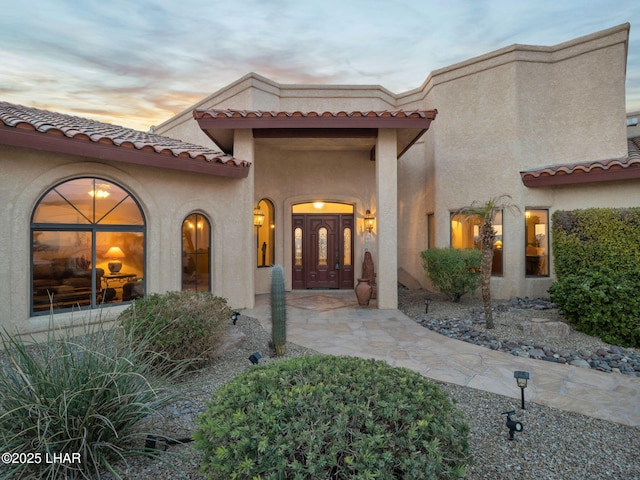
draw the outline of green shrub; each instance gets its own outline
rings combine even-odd
[[[436,288],[457,303],[464,294],[473,292],[478,288],[480,280],[481,254],[480,250],[447,248],[433,248],[420,253],[426,273]]]
[[[220,388],[208,404],[208,409],[198,420],[199,427],[194,436],[197,448],[203,451],[202,471],[210,479],[252,478],[257,479],[389,479],[411,479],[462,478],[468,458],[468,426],[439,387],[415,372],[402,368],[394,368],[382,361],[316,355],[291,359],[251,368]]]
[[[5,332],[0,334],[4,351],[0,356],[0,443],[3,453],[30,455],[31,463],[4,464],[0,469],[0,478],[7,479],[21,478],[46,479],[71,478],[99,478],[100,472],[110,471],[117,478],[123,460],[132,456],[156,456],[160,451],[144,451],[144,440],[147,434],[139,429],[139,422],[174,401],[175,395],[168,387],[175,378],[174,371],[159,377],[153,374],[151,362],[145,359],[145,341],[133,343],[112,331],[108,333],[100,325],[92,327],[85,326],[84,335],[74,338],[68,334],[56,341],[52,336],[46,341],[25,340],[20,337],[12,337]],[[49,460],[60,454],[79,454],[79,458],[70,457],[70,463],[53,463]]]
[[[638,292],[640,288],[640,208],[620,209],[592,209],[554,212],[553,218],[553,240],[554,262],[557,281],[548,289],[552,299],[559,307],[565,316],[580,330],[591,335],[599,336],[605,341],[626,346],[640,346],[640,312]]]
[[[575,274],[566,275],[552,285],[549,290],[551,300],[558,304],[563,315],[575,325],[577,329],[591,335],[599,336],[603,341],[621,346],[640,347],[640,298],[638,294],[640,287],[640,272],[617,272],[605,267],[578,270]]]
[[[166,362],[186,363],[193,368],[199,367],[214,357],[229,324],[232,311],[228,306],[225,299],[215,296],[208,292],[182,291],[148,295],[141,299],[135,301],[118,317],[126,333],[136,338],[150,337],[149,350]]]

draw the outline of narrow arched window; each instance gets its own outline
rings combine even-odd
[[[40,198],[33,211],[31,223],[31,310],[33,314],[47,313],[51,310],[65,310],[77,307],[95,307],[101,304],[125,302],[144,295],[145,249],[145,222],[143,213],[136,199],[122,187],[108,180],[90,177],[70,180],[54,186]]]
[[[211,236],[210,224],[207,218],[200,214],[195,213],[188,216],[184,221],[182,227],[182,290],[211,291],[211,277],[210,258]]]
[[[260,268],[274,265],[275,261],[274,257],[275,247],[275,215],[273,203],[267,199],[261,199],[254,210],[254,226],[256,229],[257,266]]]

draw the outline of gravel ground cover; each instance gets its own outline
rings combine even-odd
[[[474,461],[469,465],[467,479],[583,480],[592,479],[640,480],[640,428],[624,426],[527,402],[525,411],[520,409],[519,400],[455,385],[440,384],[457,404],[470,426],[470,450]],[[144,430],[176,438],[189,437],[195,427],[195,420],[206,408],[206,402],[217,387],[251,366],[248,357],[258,350],[262,355],[261,363],[279,361],[268,356],[269,337],[257,320],[241,316],[236,327],[245,337],[242,343],[199,371],[185,376],[182,383],[175,386],[184,392],[183,399],[147,422]],[[199,472],[200,454],[189,444],[168,446],[166,460],[130,459],[124,479],[205,479]],[[444,318],[463,318],[481,305],[477,299],[465,299],[459,304],[450,303],[431,293],[433,300],[429,308],[430,316]],[[491,333],[503,338],[518,339],[523,335],[517,324],[532,316],[533,312],[510,310],[499,314],[496,319],[496,329]],[[402,289],[400,294],[401,309],[414,319],[424,313],[424,291],[410,291]],[[597,349],[604,345],[598,340],[573,331],[560,347],[567,349],[580,348]],[[522,422],[524,429],[510,442],[505,417],[500,413],[515,409],[514,419]],[[316,353],[288,342],[286,358]],[[557,312],[546,311],[543,315],[557,315]],[[558,339],[536,339],[549,343]],[[104,475],[103,480],[111,480],[112,476]]]
[[[524,411],[519,408],[519,401],[498,395],[455,385],[440,384],[457,404],[470,426],[470,448],[474,463],[469,465],[467,479],[579,480],[602,479],[640,480],[640,428],[624,426],[528,402]],[[194,420],[205,407],[205,403],[215,388],[252,365],[247,359],[255,350],[262,353],[261,363],[275,361],[266,354],[269,337],[256,320],[241,316],[237,328],[245,334],[245,342],[238,348],[229,352],[206,368],[186,378],[184,383],[185,399],[157,418],[152,420],[154,431],[164,435],[188,436],[195,426]],[[169,464],[141,459],[131,462],[126,479],[156,478],[161,479],[185,478],[190,479],[205,479],[199,472],[200,455],[188,444],[168,447],[171,454]],[[490,332],[498,337],[527,341],[517,325],[533,316],[557,316],[557,311],[530,311],[513,309],[499,313],[496,318],[496,329]],[[482,305],[477,299],[465,299],[457,305],[444,300],[436,294],[429,293],[433,300],[429,308],[430,315],[436,318],[463,318]],[[598,339],[573,331],[562,343],[557,345],[558,339],[531,339],[557,348],[597,350],[606,345]],[[411,317],[417,318],[424,313],[424,291],[400,290],[401,309]],[[505,417],[500,414],[511,410],[517,411],[513,418],[523,423],[523,432],[515,434],[515,440],[510,441]],[[311,354],[316,352],[288,343],[286,357]]]

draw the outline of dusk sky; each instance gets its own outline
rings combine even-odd
[[[252,71],[281,83],[379,84],[397,94],[420,86],[431,71],[516,43],[538,45],[553,45],[630,21],[631,27],[627,73],[627,111],[640,111],[640,0],[529,1],[499,0],[47,0],[0,0],[0,100],[77,115],[142,130],[156,125],[231,82]]]

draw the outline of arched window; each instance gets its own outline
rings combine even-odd
[[[267,199],[261,199],[258,203],[254,212],[254,226],[256,229],[256,235],[257,265],[259,268],[273,265],[275,262],[274,258],[275,244],[275,219],[273,203]]]
[[[207,218],[200,214],[195,213],[188,216],[184,221],[182,227],[182,290],[207,291],[211,291],[210,249],[211,243],[211,232],[210,223]]]
[[[94,307],[102,303],[116,303],[130,300],[144,295],[145,249],[145,220],[138,202],[123,188],[109,181],[98,178],[77,178],[57,185],[44,194],[35,207],[31,220],[32,314],[47,313],[50,309],[63,310],[81,306]]]

